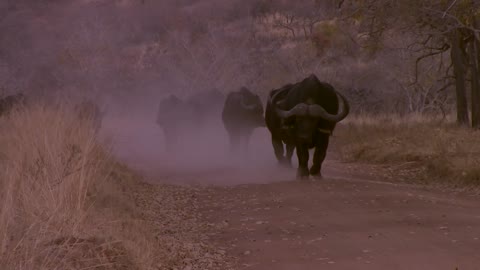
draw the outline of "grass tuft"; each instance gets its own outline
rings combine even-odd
[[[115,239],[115,234],[100,234],[101,237],[91,235],[95,230],[91,221],[109,222],[95,215],[102,206],[97,202],[111,192],[105,189],[115,165],[108,150],[98,144],[91,121],[79,119],[68,104],[56,107],[40,104],[36,104],[0,119],[0,262],[5,269],[82,269],[90,267],[97,269],[115,268],[120,266],[135,270],[133,260],[120,239]],[[112,231],[118,231],[115,227],[111,227]]]
[[[417,169],[421,169],[417,180],[458,184],[480,185],[480,140],[479,131],[458,127],[451,118],[441,119],[418,115],[414,115],[402,117],[394,115],[375,116],[375,117],[363,116],[352,117],[338,128],[338,134],[341,142],[340,149],[342,157],[345,161],[357,161],[389,165],[394,165],[411,163]]]

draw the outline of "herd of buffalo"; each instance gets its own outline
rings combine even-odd
[[[298,159],[297,178],[305,178],[311,176],[321,177],[321,168],[326,155],[330,137],[337,123],[344,119],[349,113],[349,104],[345,97],[339,93],[329,84],[320,81],[315,75],[311,75],[294,84],[288,84],[280,88],[270,91],[265,109],[259,96],[243,86],[239,91],[230,92],[226,97],[218,91],[214,90],[192,96],[186,100],[182,100],[175,95],[171,95],[160,101],[156,122],[162,129],[165,137],[167,146],[169,151],[174,151],[182,132],[186,130],[207,125],[212,115],[221,119],[229,137],[230,146],[233,153],[247,149],[249,139],[256,127],[267,127],[271,134],[271,139],[275,156],[280,164],[289,167],[295,148]],[[83,101],[74,108],[80,117],[88,117],[94,120],[94,124],[96,131],[100,128],[103,114],[95,103],[91,101]],[[0,115],[6,114],[17,104],[23,104],[25,99],[21,93],[0,100]],[[308,169],[309,149],[315,149],[313,156],[313,166]]]
[[[195,96],[183,101],[174,95],[171,95],[160,102],[156,122],[163,130],[167,144],[174,151],[174,147],[184,127],[195,125],[204,125],[208,115],[221,115],[221,119],[229,137],[231,150],[235,152],[247,149],[249,139],[255,128],[266,126],[270,132],[275,155],[280,164],[290,166],[294,150],[296,149],[299,164],[297,176],[303,178],[310,176],[321,177],[321,167],[326,155],[330,137],[337,123],[345,118],[349,113],[349,102],[329,84],[319,81],[315,75],[311,75],[301,81],[294,84],[288,84],[279,89],[272,90],[269,94],[265,109],[260,97],[244,87],[237,91],[231,92],[225,97],[218,91],[214,90]],[[308,169],[309,149],[315,149],[313,156],[313,166]]]

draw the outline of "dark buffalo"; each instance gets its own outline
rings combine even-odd
[[[26,105],[26,98],[24,94],[22,93],[18,93],[18,94],[7,96],[2,99],[0,99],[0,116],[8,115],[10,112],[16,108],[20,108]]]
[[[310,76],[295,84],[290,84],[276,90],[271,91],[269,97],[266,110],[266,124],[272,136],[272,142],[275,154],[279,162],[286,164],[291,164],[291,159],[294,149],[296,148],[299,165],[297,173],[297,177],[302,178],[310,175],[321,177],[321,170],[322,164],[325,159],[330,137],[337,123],[344,119],[349,113],[350,108],[347,100],[329,84],[319,81],[315,74]],[[315,148],[312,167],[308,170],[309,150]],[[286,145],[287,155],[284,157],[284,144]]]
[[[229,93],[225,101],[222,113],[222,118],[224,126],[229,136],[231,149],[235,151],[239,149],[247,149],[249,139],[255,128],[265,126],[265,121],[263,115],[263,106],[259,96],[253,93],[243,86],[239,91]]]
[[[87,99],[86,99],[76,105],[74,109],[76,113],[79,118],[87,121],[91,121],[91,122],[96,133],[101,129],[102,125],[103,118],[105,114],[99,107],[96,103],[91,100]]]
[[[178,139],[182,132],[190,123],[191,118],[193,114],[192,108],[183,101],[173,94],[160,101],[159,106],[157,113],[156,122],[162,129],[165,137],[165,142],[168,150],[171,151],[178,141]]]

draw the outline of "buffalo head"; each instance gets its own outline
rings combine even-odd
[[[315,77],[309,77],[302,83],[298,96],[292,97],[287,95],[282,98],[275,98],[283,95],[281,91],[272,97],[275,107],[276,114],[283,120],[284,128],[291,129],[294,137],[298,140],[306,142],[307,144],[312,143],[313,137],[318,133],[328,133],[332,131],[327,128],[321,128],[322,122],[333,124],[332,127],[337,123],[343,120],[349,113],[350,108],[348,102],[345,97],[330,86],[319,82]],[[332,113],[332,104],[339,108],[337,113]],[[327,105],[330,107],[329,112],[323,107]],[[330,91],[324,91],[325,88]],[[283,109],[288,107],[291,109]]]

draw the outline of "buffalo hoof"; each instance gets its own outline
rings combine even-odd
[[[310,175],[317,176],[317,175],[321,175],[321,169],[318,165],[318,167],[316,166],[312,166],[310,170]]]
[[[314,181],[315,180],[322,180],[323,178],[322,174],[320,173],[319,173],[315,175],[311,175]]]
[[[309,175],[310,175],[308,169],[304,168],[299,168],[297,171],[297,179],[304,180],[308,179]]]
[[[292,168],[292,166],[291,161],[285,159],[285,160],[280,161],[279,163],[281,167],[288,168]]]

